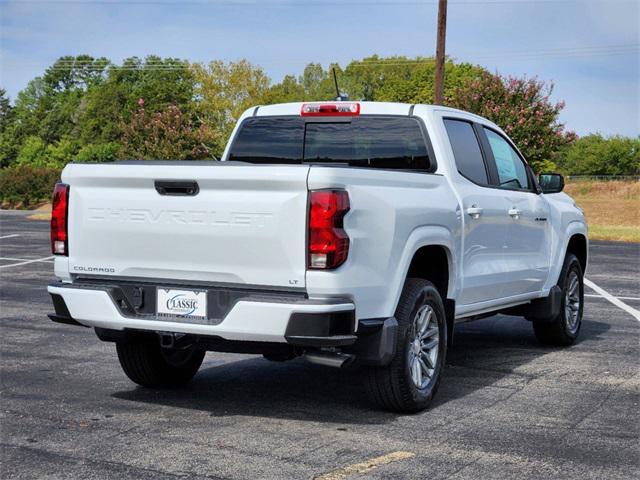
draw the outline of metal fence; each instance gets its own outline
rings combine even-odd
[[[640,175],[567,175],[566,177],[567,181],[573,182],[592,181],[640,181]]]

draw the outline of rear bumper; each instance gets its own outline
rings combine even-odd
[[[346,299],[311,300],[303,296],[281,295],[245,295],[237,296],[237,291],[223,291],[229,295],[236,295],[228,308],[223,309],[220,318],[212,318],[206,322],[193,323],[179,319],[159,319],[147,309],[132,307],[126,287],[119,285],[81,285],[56,282],[47,287],[52,297],[56,313],[49,316],[53,321],[119,331],[134,330],[181,333],[217,337],[226,340],[256,342],[274,342],[303,347],[335,347],[351,345],[356,341],[355,329],[356,325],[354,304]]]

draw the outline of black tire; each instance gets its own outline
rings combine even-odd
[[[189,382],[197,372],[203,361],[205,351],[191,347],[180,349],[169,349],[161,347],[159,341],[145,340],[116,343],[118,358],[125,374],[134,382],[142,386],[153,388],[173,388],[181,386]]]
[[[389,365],[382,367],[368,367],[365,372],[365,387],[372,401],[385,410],[402,413],[415,413],[427,408],[437,391],[445,363],[447,347],[447,337],[446,318],[443,302],[438,291],[433,284],[425,280],[411,278],[406,280],[395,315],[398,322],[395,354]],[[437,347],[433,347],[437,354],[431,375],[424,376],[425,383],[420,388],[412,378],[411,363],[417,352],[424,352],[421,347],[416,345],[416,328],[418,313],[426,309],[425,305],[429,307],[432,313],[432,325],[437,325]],[[428,331],[433,331],[436,327],[434,326]]]
[[[582,320],[584,301],[583,273],[580,262],[575,255],[568,253],[564,262],[557,285],[562,289],[562,296],[560,313],[554,318],[533,321],[533,327],[535,335],[539,342],[546,345],[561,346],[568,346],[574,343],[579,334]],[[572,296],[570,290],[573,282],[577,277],[577,295]],[[571,298],[579,300],[577,307]],[[574,318],[572,312],[577,312],[577,317]]]

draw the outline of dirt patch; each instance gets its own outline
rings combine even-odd
[[[50,221],[51,217],[51,212],[44,212],[40,213],[36,213],[27,217],[30,220],[46,221]]]
[[[49,202],[47,202],[43,204],[34,209],[34,211],[50,212],[52,211],[52,204]]]

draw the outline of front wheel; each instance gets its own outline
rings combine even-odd
[[[154,388],[174,388],[188,383],[197,372],[203,361],[205,351],[197,349],[193,346],[178,348],[162,348],[159,342],[154,342],[150,338],[137,341],[117,342],[116,347],[119,361],[124,372],[132,381],[142,386]]]
[[[438,388],[445,361],[447,345],[446,317],[442,300],[438,291],[432,283],[421,279],[407,279],[395,315],[398,324],[395,355],[389,365],[382,367],[368,367],[365,376],[365,385],[372,400],[383,409],[397,412],[412,413],[420,411],[428,407]]]
[[[534,333],[540,342],[547,345],[566,346],[573,344],[577,338],[580,330],[582,321],[584,297],[583,274],[580,262],[573,254],[567,254],[560,276],[558,284],[562,291],[562,300],[559,314],[553,318],[540,320],[533,322]]]

